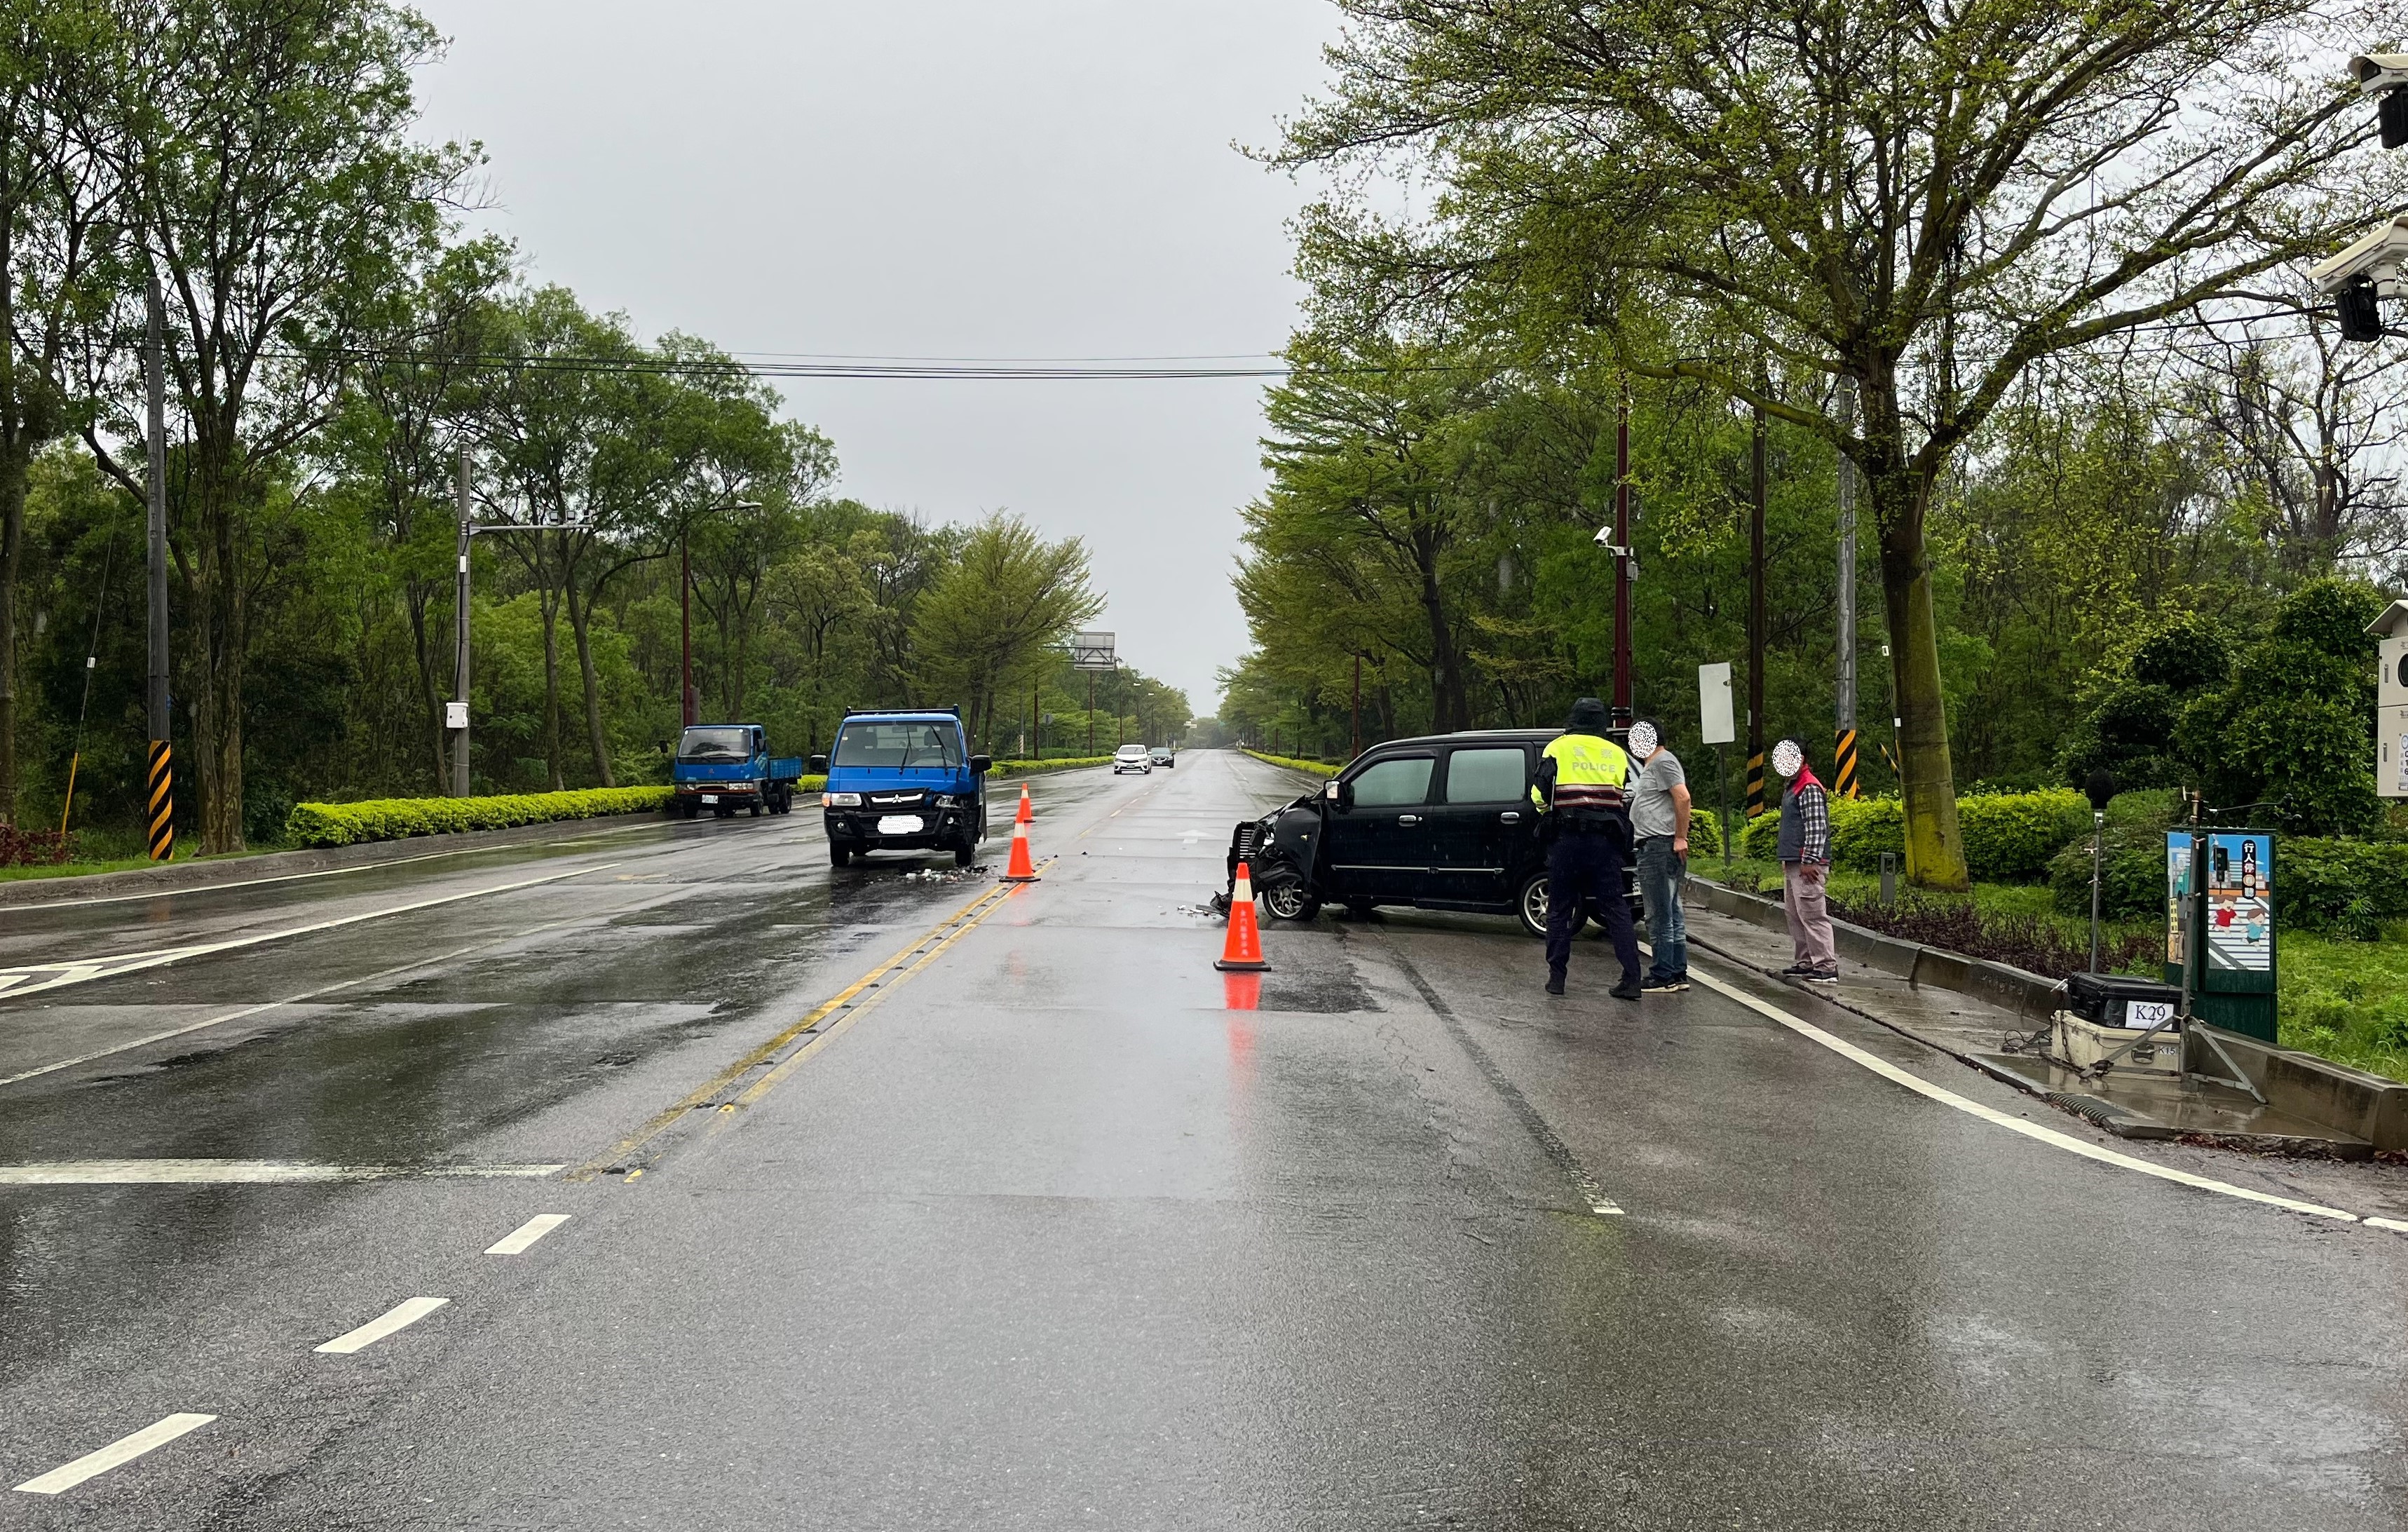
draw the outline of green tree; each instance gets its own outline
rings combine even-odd
[[[2359,100],[2329,78],[2331,62],[2364,45],[2358,16],[2332,16],[2301,0],[2211,0],[2182,7],[2117,2],[2103,10],[2048,0],[1977,0],[1937,13],[1788,0],[1736,8],[1460,4],[1455,0],[1340,0],[1354,24],[1335,51],[1337,90],[1290,126],[1284,164],[1409,160],[1445,183],[1433,227],[1412,231],[1335,204],[1310,220],[1302,260],[1344,309],[1480,314],[1543,347],[1565,329],[1602,332],[1636,374],[1697,379],[1815,434],[1862,469],[1875,523],[1900,733],[1910,875],[1928,886],[1964,887],[1928,524],[1938,483],[2034,361],[2198,309],[2406,208],[2396,184],[2372,170]],[[1837,408],[1841,379],[1855,385],[1854,419]],[[1679,343],[1660,346],[1670,314]]]
[[[1076,537],[1051,544],[1017,516],[997,512],[971,527],[957,557],[933,582],[912,614],[910,630],[919,681],[931,697],[949,694],[966,703],[965,724],[973,738],[992,741],[998,700],[1007,698],[1039,666],[1047,651],[1066,643],[1071,632],[1103,609],[1102,598],[1091,590],[1087,552]]]
[[[186,437],[170,485],[173,550],[190,658],[186,683],[201,798],[200,840],[208,853],[244,847],[244,684],[252,650],[251,610],[262,537],[251,523],[265,515],[286,457],[329,421],[346,351],[359,336],[372,299],[436,244],[441,226],[437,201],[468,170],[473,154],[416,143],[411,73],[437,50],[437,36],[416,13],[381,0],[188,0],[139,14],[104,132],[133,236],[120,250],[121,335],[139,334],[145,285],[156,279],[168,309],[168,386]],[[130,353],[103,351],[103,379],[117,413],[86,432],[106,470],[134,495],[143,493],[139,458],[121,459],[116,443],[140,438],[140,380]]]
[[[111,17],[97,0],[7,0],[0,4],[0,823],[14,823],[19,800],[19,598],[24,560],[26,498],[33,462],[49,443],[72,431],[81,401],[74,396],[71,375],[78,340],[99,318],[106,301],[90,287],[95,253],[111,236],[120,184],[84,130],[103,98],[110,63],[120,52]]]

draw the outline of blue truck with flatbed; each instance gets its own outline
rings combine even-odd
[[[970,866],[987,832],[985,778],[993,764],[988,756],[970,754],[957,708],[936,709],[850,709],[842,719],[829,754],[810,756],[810,768],[827,777],[822,798],[832,865],[840,867],[874,850],[952,851],[956,866]]]
[[[803,766],[801,757],[779,757],[769,754],[764,726],[753,723],[689,725],[681,734],[672,764],[672,795],[669,811],[691,821],[708,809],[717,818],[730,817],[740,808],[756,817],[765,812],[782,815],[789,812]]]

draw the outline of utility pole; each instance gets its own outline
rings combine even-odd
[[[155,863],[171,860],[174,847],[174,777],[172,762],[168,610],[167,604],[164,351],[165,340],[164,303],[154,271],[148,280],[148,327],[146,347],[148,538],[148,750],[146,832],[148,854]]]
[[[1358,651],[1354,657],[1353,684],[1351,701],[1350,761],[1361,754],[1360,723],[1360,697],[1362,656]]]
[[[1861,795],[1857,776],[1857,662],[1856,581],[1856,518],[1855,465],[1843,450],[1838,463],[1839,534],[1837,596],[1837,686],[1835,703],[1834,791],[1839,797],[1854,799]],[[1853,437],[1857,392],[1855,379],[1842,376],[1838,384],[1837,413],[1843,438]]]
[[[693,727],[698,721],[698,701],[692,680],[691,647],[691,584],[690,529],[681,529],[681,688],[682,726]]]
[[[1749,650],[1748,754],[1745,813],[1751,819],[1765,811],[1764,679],[1767,622],[1765,586],[1766,416],[1762,405],[1756,406],[1753,418],[1748,632]]]
[[[1095,752],[1095,724],[1093,716],[1095,706],[1095,673],[1091,668],[1088,674],[1087,723],[1087,756],[1092,758]]]
[[[1632,668],[1629,447],[1630,390],[1627,376],[1622,379],[1616,435],[1616,474],[1613,529],[1614,565],[1612,726],[1627,730],[1635,719]]]
[[[472,450],[464,443],[458,453],[455,487],[459,527],[455,583],[455,697],[446,721],[452,732],[452,792],[456,798],[470,796],[470,553],[474,524],[470,499]]]

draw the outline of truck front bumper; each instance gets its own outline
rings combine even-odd
[[[916,808],[898,810],[833,809],[824,811],[828,839],[863,849],[931,850],[951,848],[976,838],[977,809],[955,808],[943,809]],[[907,827],[906,821],[918,821],[918,828]]]

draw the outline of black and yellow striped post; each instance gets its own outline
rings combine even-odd
[[[1857,777],[1857,733],[1853,727],[1837,730],[1834,769],[1836,796],[1854,800],[1861,795]]]
[[[1764,780],[1765,755],[1759,751],[1752,751],[1748,761],[1745,783],[1745,817],[1752,819],[1765,813]]]
[[[148,853],[152,861],[165,862],[172,858],[174,843],[174,806],[172,748],[169,740],[153,739],[149,744],[147,812],[146,817]]]

